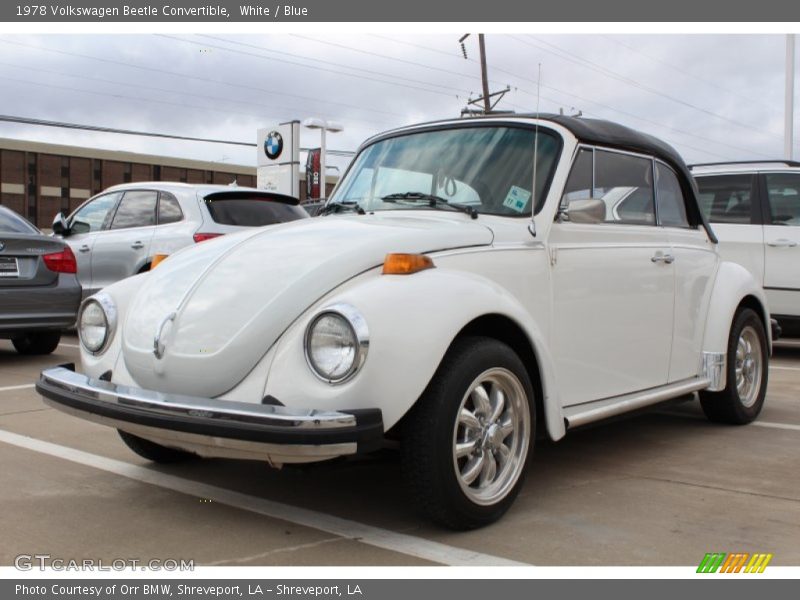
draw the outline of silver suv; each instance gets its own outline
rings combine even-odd
[[[79,280],[83,288],[84,298],[123,278],[148,270],[155,255],[169,255],[188,245],[249,227],[263,226],[309,217],[295,198],[251,188],[230,186],[194,185],[180,183],[148,182],[124,184],[112,187],[87,201],[68,217],[59,212],[53,223],[53,232],[68,243],[77,258]]]

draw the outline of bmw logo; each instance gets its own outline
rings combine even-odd
[[[269,159],[273,160],[279,157],[283,148],[283,139],[280,133],[276,131],[271,131],[264,142],[264,151]]]
[[[0,251],[3,251],[5,248],[6,244],[4,242],[0,241]]]

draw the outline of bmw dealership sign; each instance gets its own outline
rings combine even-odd
[[[258,130],[257,145],[258,164],[257,177],[257,186],[262,189],[296,197],[299,197],[299,121],[293,121]]]

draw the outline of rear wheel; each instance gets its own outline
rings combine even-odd
[[[60,331],[42,331],[40,332],[33,332],[18,336],[12,339],[13,344],[18,353],[25,355],[45,355],[50,354],[55,351],[60,341],[61,337]]]
[[[419,509],[436,522],[454,529],[470,529],[486,525],[499,519],[511,506],[522,485],[535,425],[533,389],[524,365],[512,349],[497,340],[476,337],[457,340],[444,359],[432,381],[406,419],[403,442],[403,470],[410,490]]]
[[[167,447],[150,441],[118,429],[118,434],[126,445],[135,453],[144,458],[157,463],[172,463],[185,461],[198,458],[195,454]]]
[[[735,424],[747,424],[756,419],[764,404],[768,379],[768,356],[767,339],[763,324],[757,313],[750,309],[746,308],[738,311],[734,319],[727,350],[726,387],[722,392],[700,392],[700,401],[703,410],[708,419],[715,422]]]

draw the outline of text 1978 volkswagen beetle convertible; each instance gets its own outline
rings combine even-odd
[[[663,142],[609,122],[553,116],[506,116],[423,124],[376,136],[364,144],[325,209],[330,215],[228,236],[179,252],[152,272],[114,284],[84,302],[79,320],[83,375],[65,367],[44,370],[37,387],[50,404],[69,413],[117,428],[131,449],[154,461],[170,461],[193,455],[263,460],[275,464],[317,461],[377,449],[388,437],[399,441],[409,486],[425,514],[453,528],[479,527],[502,516],[518,494],[536,433],[558,441],[572,428],[696,391],[710,420],[743,424],[757,417],[765,397],[771,340],[764,294],[745,268],[719,260],[714,235],[699,212],[693,182],[680,157]]]

